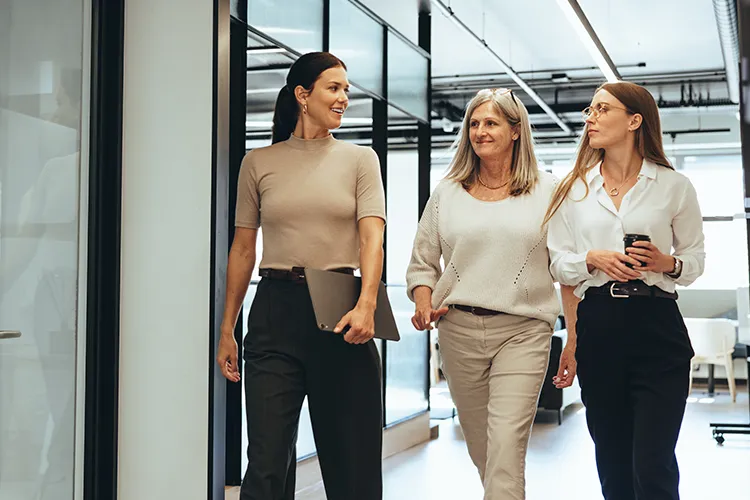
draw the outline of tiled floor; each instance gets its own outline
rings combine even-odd
[[[690,399],[678,447],[678,457],[682,472],[681,491],[682,500],[750,500],[750,436],[729,436],[722,447],[715,444],[708,424],[713,421],[748,422],[748,395],[742,387],[736,404],[732,404],[727,394],[720,394],[713,401]],[[584,411],[580,405],[568,408],[562,426],[557,426],[555,414],[540,415],[533,429],[527,465],[527,499],[584,500],[601,498],[593,456],[593,446],[587,432]],[[466,452],[460,431],[455,421],[447,420],[441,424],[440,438],[390,458],[384,462],[385,500],[482,500],[482,490],[479,480]],[[297,493],[297,500],[325,500],[322,485],[318,484]],[[233,492],[226,498],[234,500],[237,492]],[[694,396],[701,397],[696,390]]]

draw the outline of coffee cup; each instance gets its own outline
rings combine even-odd
[[[652,241],[648,235],[641,234],[629,233],[624,236],[623,240],[624,244],[624,249],[635,246],[633,244],[637,241]],[[625,265],[630,268],[634,267],[631,263],[626,263]]]

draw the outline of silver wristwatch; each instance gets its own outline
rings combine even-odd
[[[665,273],[671,278],[676,279],[680,277],[682,272],[682,261],[679,259],[675,257],[675,264],[674,269],[670,272]]]

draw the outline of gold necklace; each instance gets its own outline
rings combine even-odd
[[[490,186],[486,184],[482,181],[481,176],[478,172],[477,174],[477,178],[480,184],[486,188],[492,190],[497,190],[502,188],[509,184],[510,180],[507,181],[499,186],[493,187]]]
[[[619,189],[626,183],[631,179],[638,173],[639,173],[641,169],[639,168],[632,174],[620,184],[620,186],[609,189],[609,194],[614,197],[619,196]],[[605,184],[607,184],[606,178],[605,180]]]

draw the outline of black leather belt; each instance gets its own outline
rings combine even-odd
[[[488,316],[504,314],[504,313],[497,311],[474,306],[456,305],[452,305],[452,307],[458,310],[466,312],[479,316]]]
[[[636,296],[641,297],[668,299],[674,300],[678,298],[677,292],[667,292],[655,286],[650,286],[639,280],[626,282],[617,282],[613,281],[599,287],[593,287],[586,290],[585,294],[608,296],[612,298],[623,299]]]
[[[282,270],[265,268],[259,270],[259,275],[263,278],[278,280],[291,281],[297,283],[305,283],[304,267],[294,267],[290,270]],[[354,274],[354,270],[350,268],[341,268],[337,269],[332,269],[329,271],[352,275]]]

